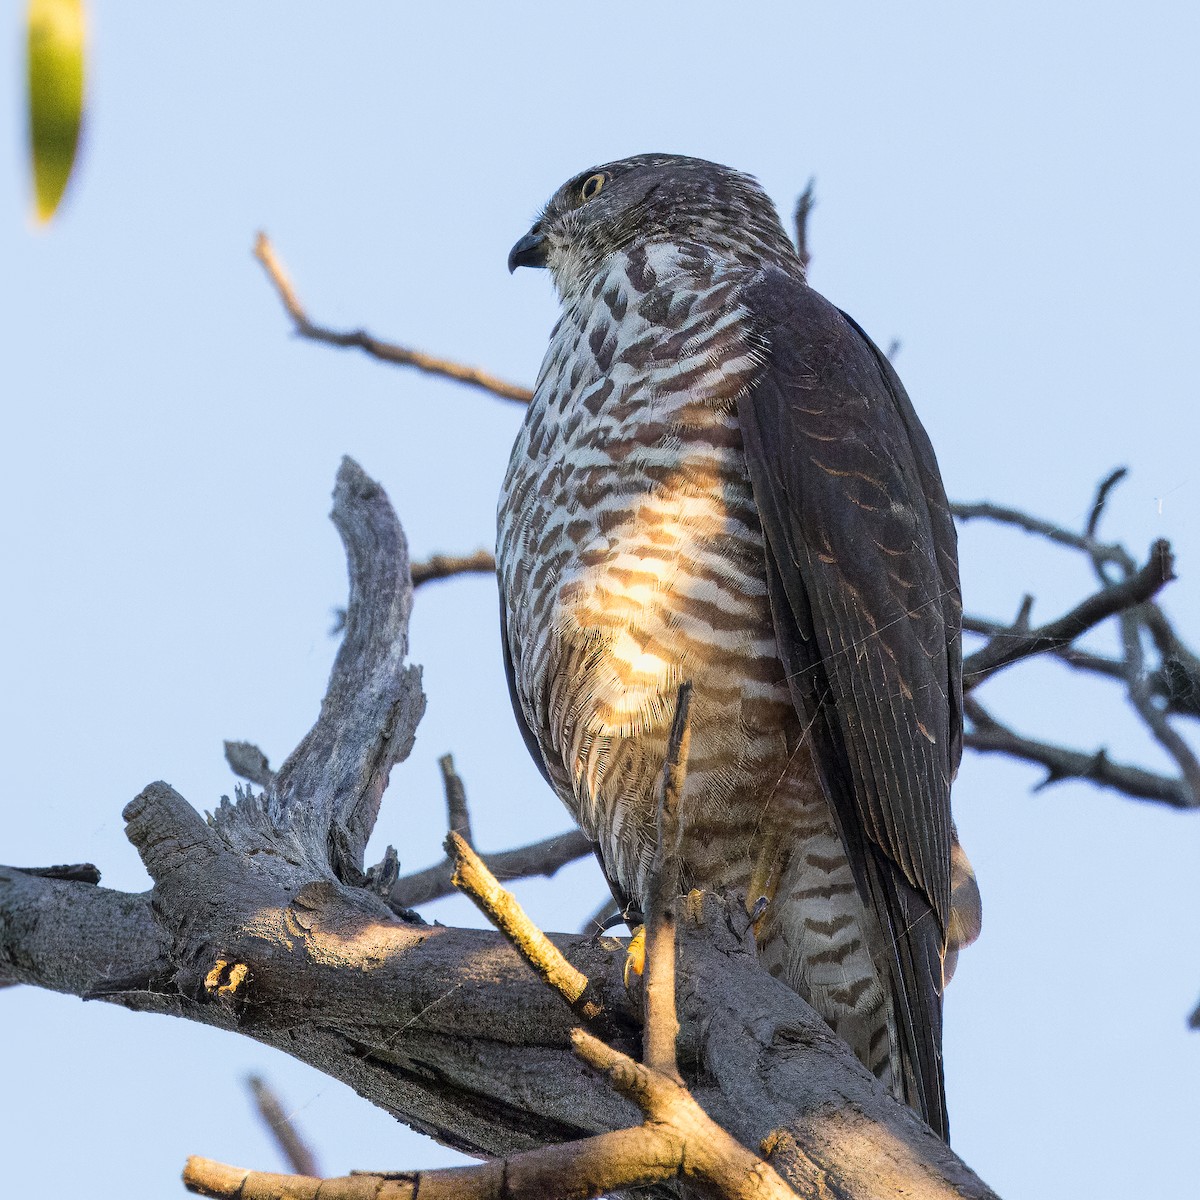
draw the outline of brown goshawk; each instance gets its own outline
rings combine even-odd
[[[882,1081],[947,1136],[941,1052],[942,990],[957,951],[978,929],[978,891],[953,833],[948,793],[961,753],[961,613],[955,533],[932,447],[893,368],[854,321],[811,289],[772,204],[752,178],[706,161],[652,153],[592,168],[560,187],[508,263],[549,268],[563,303],[498,504],[498,553],[504,650],[516,715],[534,758],[596,847],[615,893],[640,908],[655,844],[655,791],[679,683],[693,681],[691,757],[681,809],[684,885],[768,902],[756,930],[762,962],[803,996]]]

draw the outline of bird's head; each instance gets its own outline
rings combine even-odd
[[[552,197],[528,233],[514,245],[507,260],[511,272],[519,266],[549,267],[560,294],[566,296],[591,282],[613,254],[656,243],[692,243],[722,257],[752,265],[773,264],[798,273],[802,268],[771,201],[752,177],[704,160],[668,154],[645,154],[593,167],[568,180]]]

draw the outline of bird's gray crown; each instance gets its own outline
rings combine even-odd
[[[522,265],[549,267],[561,294],[566,295],[591,281],[612,254],[655,243],[694,243],[720,256],[752,266],[774,265],[799,275],[803,270],[772,203],[753,177],[705,160],[667,154],[644,154],[592,167],[568,180],[552,197],[528,233],[515,244],[509,257],[510,270]]]

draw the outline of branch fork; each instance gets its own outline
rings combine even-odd
[[[680,689],[659,790],[658,843],[647,921],[644,1052],[642,1064],[580,1027],[571,1032],[572,1049],[583,1062],[605,1077],[612,1088],[643,1110],[642,1125],[469,1168],[323,1179],[251,1173],[199,1158],[190,1159],[183,1180],[193,1193],[232,1200],[335,1200],[369,1196],[411,1200],[448,1196],[501,1200],[536,1200],[544,1196],[584,1197],[686,1177],[710,1194],[734,1200],[786,1200],[796,1194],[764,1159],[750,1151],[714,1122],[688,1091],[678,1070],[676,1048],[679,1026],[675,1004],[675,918],[679,873],[679,800],[685,783],[690,732],[690,683]],[[472,900],[534,970],[588,1024],[600,1024],[605,1015],[589,979],[574,968],[487,869],[462,832],[451,830],[446,839],[447,853],[455,862],[454,884]],[[452,819],[465,813],[465,802],[451,764],[443,760]]]

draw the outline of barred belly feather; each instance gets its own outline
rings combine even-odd
[[[753,381],[761,359],[738,293],[744,273],[686,242],[615,254],[586,290],[565,298],[526,421],[514,448],[500,502],[498,558],[516,694],[557,792],[601,851],[608,874],[629,899],[641,905],[654,841],[654,796],[677,686],[687,678],[694,682],[691,762],[683,804],[685,885],[731,894],[761,891],[771,899],[758,936],[764,963],[809,1000],[866,1064],[894,1088],[895,1016],[867,947],[866,915],[785,681],[768,601],[763,540],[737,424],[737,398]]]

